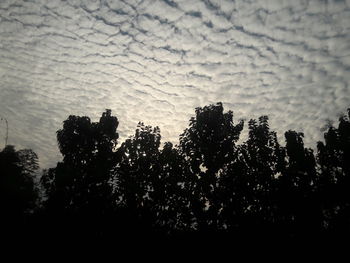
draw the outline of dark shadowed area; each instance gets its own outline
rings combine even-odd
[[[57,252],[58,245],[62,251],[92,248],[104,248],[111,252],[145,249],[150,253],[159,253],[164,250],[199,252],[207,249],[239,252],[243,249],[265,248],[272,246],[292,249],[296,253],[315,244],[323,246],[348,239],[350,234],[350,201],[349,197],[350,177],[350,110],[340,118],[336,126],[330,126],[324,134],[324,141],[317,142],[317,152],[304,146],[302,133],[291,130],[285,132],[285,146],[280,145],[276,132],[270,129],[268,115],[248,121],[248,139],[237,144],[245,122],[234,123],[232,111],[224,112],[221,102],[196,109],[189,125],[180,136],[180,144],[175,146],[169,142],[161,143],[160,129],[139,123],[134,135],[117,145],[119,121],[110,110],[104,111],[98,122],[92,122],[89,117],[71,115],[63,123],[63,127],[56,133],[59,149],[64,159],[54,167],[39,173],[37,156],[31,149],[18,150],[8,144],[0,153],[0,198],[2,210],[1,222],[2,240],[6,242],[12,241],[16,244],[39,245]]]

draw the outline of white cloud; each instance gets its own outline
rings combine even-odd
[[[272,129],[276,129],[283,141],[284,130],[295,129],[304,132],[307,145],[314,146],[316,141],[322,138],[320,130],[328,119],[336,121],[340,113],[347,108],[350,97],[350,77],[349,73],[350,57],[350,3],[343,1],[225,1],[215,0],[197,1],[193,0],[141,1],[84,1],[34,0],[30,2],[0,1],[0,113],[9,120],[10,131],[9,142],[20,148],[29,147],[38,152],[43,167],[52,166],[59,158],[55,134],[69,114],[90,116],[95,122],[105,108],[111,108],[120,120],[119,132],[122,140],[133,133],[138,121],[160,126],[164,140],[171,140],[176,143],[178,136],[187,125],[189,117],[194,114],[194,108],[223,100],[225,108],[233,110],[236,118],[256,118],[263,114],[269,114]]]

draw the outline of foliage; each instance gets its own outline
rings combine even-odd
[[[16,236],[22,232],[26,231],[28,227],[26,219],[29,215],[33,213],[35,208],[37,195],[34,179],[38,169],[38,157],[31,149],[25,149],[16,151],[14,146],[8,144],[0,153],[0,205],[1,209],[0,226],[2,237],[7,236]]]
[[[63,123],[63,128],[57,132],[57,142],[64,159],[54,167],[44,171],[40,182],[45,194],[42,204],[33,215],[37,195],[34,188],[33,177],[38,171],[38,158],[32,150],[16,151],[13,146],[8,146],[0,152],[1,182],[1,203],[8,218],[24,219],[31,215],[45,238],[105,239],[118,237],[123,240],[128,237],[137,240],[151,236],[169,238],[184,235],[188,237],[227,237],[234,239],[250,236],[264,238],[269,237],[293,239],[297,238],[350,236],[350,200],[348,192],[350,185],[350,109],[347,116],[340,117],[338,127],[330,127],[324,136],[326,142],[318,142],[316,157],[313,150],[304,146],[303,134],[290,130],[285,133],[285,147],[279,143],[275,132],[270,129],[267,116],[262,116],[257,120],[253,119],[248,122],[248,139],[237,145],[243,126],[243,120],[234,125],[232,111],[224,113],[222,103],[196,108],[195,116],[190,119],[189,126],[180,136],[179,146],[169,142],[161,143],[160,129],[139,123],[135,133],[117,147],[119,121],[108,109],[102,115],[98,122],[91,122],[89,117],[70,116]]]

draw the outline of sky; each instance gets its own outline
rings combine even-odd
[[[283,133],[290,129],[304,133],[306,146],[315,147],[317,141],[322,139],[326,124],[332,123],[336,124],[339,117],[350,105],[350,1],[266,0],[223,1],[215,0],[66,0],[0,0],[0,117],[8,119],[9,129],[8,143],[15,145],[17,149],[30,148],[38,153],[42,168],[52,167],[61,158],[56,141],[56,131],[62,127],[62,122],[70,115],[88,116],[96,122],[106,108],[119,118],[120,143],[126,138],[134,134],[138,122],[160,127],[163,141],[178,142],[178,135],[186,128],[195,108],[222,101],[225,110],[233,110],[235,121],[269,115],[271,129],[276,130],[283,145]],[[0,121],[0,148],[4,147],[5,121]]]

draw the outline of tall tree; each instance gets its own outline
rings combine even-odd
[[[251,119],[248,124],[249,132],[247,141],[239,146],[232,162],[226,166],[221,177],[220,183],[221,187],[220,191],[223,196],[223,205],[222,214],[225,220],[225,227],[235,230],[239,229],[257,234],[258,230],[266,229],[272,224],[275,211],[275,205],[273,201],[275,197],[275,180],[281,173],[284,169],[285,165],[284,161],[285,155],[283,147],[280,146],[275,132],[269,130],[268,116],[261,116],[258,121]]]
[[[111,110],[106,110],[102,115],[99,122],[91,122],[89,117],[70,116],[63,124],[63,128],[57,132],[58,145],[63,156],[63,162],[58,163],[55,169],[51,169],[46,172],[42,178],[43,185],[46,187],[47,195],[46,208],[49,213],[53,213],[54,217],[66,215],[63,220],[67,220],[71,222],[76,221],[74,226],[81,229],[88,225],[94,226],[98,229],[90,229],[92,234],[98,234],[105,225],[96,223],[101,221],[106,214],[110,213],[113,208],[112,189],[110,182],[112,173],[111,172],[117,161],[115,151],[115,147],[117,143],[118,135],[116,131],[119,123],[117,118],[111,115]],[[96,221],[93,225],[89,223]]]
[[[155,206],[158,224],[163,227],[167,233],[177,233],[190,232],[194,229],[192,228],[194,216],[190,206],[190,198],[192,194],[191,189],[191,181],[188,175],[190,174],[189,167],[186,160],[183,157],[177,147],[173,147],[172,143],[166,142],[164,145],[159,157],[160,172],[158,178],[155,182],[155,190],[154,194]]]
[[[260,116],[258,122],[253,119],[249,121],[249,136],[244,148],[245,150],[244,155],[246,163],[249,168],[246,174],[248,178],[251,202],[249,208],[250,219],[261,229],[266,228],[272,223],[275,211],[275,205],[273,201],[275,197],[276,183],[275,185],[276,178],[285,170],[285,150],[278,143],[276,132],[270,130],[267,116]]]
[[[322,210],[324,217],[324,224],[327,229],[332,232],[346,234],[350,234],[350,200],[348,192],[350,187],[350,166],[349,162],[350,158],[350,109],[348,109],[348,114],[340,117],[339,120],[338,128],[331,126],[324,135],[325,143],[319,141],[317,146],[318,152],[318,156],[317,154],[321,172],[318,184],[318,194],[320,202],[322,206]]]
[[[235,145],[243,128],[243,120],[234,126],[233,121],[233,113],[230,111],[226,113],[223,112],[223,107],[220,102],[215,105],[211,105],[200,108],[196,108],[196,116],[190,119],[190,125],[180,136],[180,149],[190,166],[192,185],[193,192],[191,204],[196,217],[198,227],[204,231],[217,228],[217,216],[220,206],[217,202],[216,194],[218,171],[222,168],[225,163],[230,162],[235,150]]]
[[[1,219],[2,238],[6,233],[15,236],[18,234],[23,234],[22,231],[25,231],[24,227],[28,227],[28,217],[33,211],[35,207],[37,198],[37,191],[34,184],[34,178],[36,175],[39,168],[37,155],[32,150],[27,149],[16,151],[14,146],[8,144],[0,153],[0,193]]]
[[[316,161],[312,149],[306,148],[304,147],[303,138],[303,133],[298,133],[294,131],[287,131],[285,134],[286,142],[287,164],[286,169],[278,179],[278,193],[277,198],[279,210],[279,217],[280,226],[291,235],[311,235],[318,231],[320,226],[320,219],[319,210],[315,199],[314,186],[317,180],[316,165]]]
[[[153,226],[154,218],[153,207],[155,195],[155,187],[157,180],[159,180],[160,167],[158,162],[159,158],[159,150],[161,135],[158,127],[145,126],[143,123],[139,123],[134,136],[125,141],[118,150],[119,161],[114,171],[115,197],[119,208],[127,217],[124,222],[130,231],[133,229],[141,231]]]

